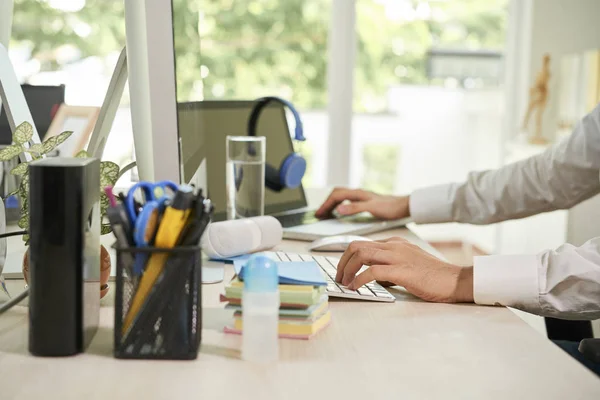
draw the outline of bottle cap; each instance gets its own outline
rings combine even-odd
[[[259,254],[257,254],[250,257],[243,268],[244,290],[252,292],[274,292],[278,290],[278,274],[277,263],[267,256]]]

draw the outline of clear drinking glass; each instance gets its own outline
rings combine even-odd
[[[226,169],[227,213],[228,219],[236,219],[264,215],[265,169],[266,137],[258,136],[227,136],[226,147]]]

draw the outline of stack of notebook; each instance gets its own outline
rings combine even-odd
[[[332,318],[328,306],[328,298],[325,292],[326,282],[318,265],[313,262],[287,262],[278,264],[280,301],[279,324],[279,337],[302,339],[309,339],[327,326]],[[234,310],[234,322],[224,330],[229,333],[241,333],[243,329],[242,316],[243,266],[246,260],[234,261],[237,276],[225,289],[225,294],[221,299],[227,302],[226,308]]]

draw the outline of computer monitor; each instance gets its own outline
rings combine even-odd
[[[190,179],[201,161],[206,159],[208,192],[215,206],[214,220],[226,220],[226,136],[231,135],[246,135],[248,118],[254,105],[254,101],[202,101],[178,104],[179,127],[182,144],[182,158],[185,178]],[[285,156],[294,151],[284,109],[281,104],[274,103],[264,108],[258,121],[257,132],[266,138],[266,162],[275,166],[280,166]],[[296,209],[305,208],[307,204],[303,188],[301,187],[276,192],[269,190],[265,190],[265,214],[274,214]]]
[[[173,17],[171,1],[161,0],[125,0],[126,45],[130,95],[130,100],[135,156],[140,180],[149,181],[170,180],[181,184],[180,150],[177,120],[173,31]]]
[[[60,104],[64,103],[65,95],[65,85],[53,86],[35,86],[24,83],[21,87],[34,122],[41,140],[43,140],[46,133],[50,126],[54,114],[57,110]],[[0,113],[0,145],[9,145],[12,141],[12,137],[11,130],[6,112],[3,109]]]

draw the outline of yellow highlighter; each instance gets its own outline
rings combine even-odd
[[[176,193],[171,204],[166,208],[156,235],[155,242],[155,247],[160,248],[174,248],[179,242],[185,227],[189,221],[195,198],[192,187],[188,186],[182,186]],[[150,257],[123,323],[122,330],[122,334],[125,335],[144,304],[152,288],[160,275],[169,256],[169,253],[154,253]]]

